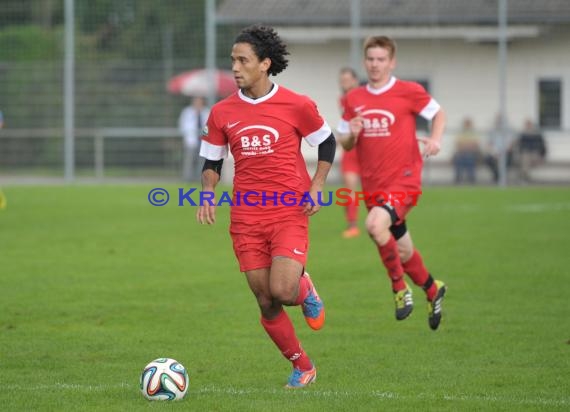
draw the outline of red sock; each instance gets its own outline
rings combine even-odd
[[[310,284],[308,280],[305,276],[301,276],[299,282],[299,290],[297,298],[295,302],[295,305],[300,305],[305,299],[308,295],[310,290]]]
[[[346,215],[346,219],[348,223],[351,227],[356,226],[356,223],[358,219],[358,207],[355,201],[350,201],[346,207],[345,211]]]
[[[382,246],[377,245],[377,247],[384,265],[392,282],[392,287],[395,292],[405,289],[406,285],[403,279],[404,272],[399,255],[396,241],[393,236],[390,236],[389,242]]]
[[[405,272],[409,275],[413,282],[417,285],[424,288],[425,291],[429,300],[433,300],[437,292],[437,288],[432,278],[430,283],[429,281],[431,277],[424,264],[421,255],[415,248],[412,257],[406,262],[402,263],[403,268]],[[429,286],[425,289],[424,286]]]
[[[274,319],[270,320],[261,317],[261,323],[267,333],[285,357],[292,362],[294,367],[303,371],[309,370],[312,368],[312,364],[309,358],[301,347],[300,343],[296,336],[292,323],[286,312],[283,309]]]

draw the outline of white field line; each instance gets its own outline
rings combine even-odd
[[[540,397],[520,399],[491,395],[484,395],[486,396],[465,394],[443,395],[420,393],[413,395],[401,395],[395,392],[377,391],[363,392],[365,391],[322,391],[311,389],[304,391],[292,391],[303,396],[319,398],[347,398],[356,397],[360,398],[365,397],[380,399],[416,400],[443,400],[455,402],[456,401],[477,401],[524,405],[563,406],[570,405],[570,398],[550,399]],[[215,393],[231,395],[240,395],[261,394],[276,395],[283,394],[284,389],[267,390],[247,389],[207,386],[198,390],[198,393]]]
[[[561,212],[566,211],[570,211],[570,203],[566,202],[553,202],[551,203],[546,202],[542,203],[513,204],[505,205],[503,210],[508,212],[525,213]],[[438,210],[443,211],[447,211],[467,213],[475,213],[483,210],[480,206],[471,204],[459,203],[451,203],[440,206]]]
[[[290,394],[294,396],[305,396],[311,398],[333,399],[352,398],[360,398],[365,397],[382,400],[431,400],[435,401],[442,400],[453,402],[479,402],[498,403],[516,405],[555,406],[555,407],[570,406],[570,397],[551,399],[538,396],[534,397],[517,398],[497,395],[451,394],[442,394],[420,393],[413,395],[402,395],[395,392],[377,391],[346,391],[316,390],[312,388],[305,390],[286,390],[282,387],[271,390],[266,390],[251,388],[243,388],[208,386],[194,389],[190,386],[189,397],[194,393],[199,395],[216,394],[234,396],[265,395],[272,396]],[[82,392],[99,392],[111,390],[123,389],[138,391],[138,385],[130,383],[123,383],[111,385],[90,385],[72,384],[56,382],[52,384],[28,385],[3,385],[3,391],[28,391],[35,392],[61,390],[68,390]]]
[[[528,204],[510,205],[506,208],[511,211],[523,213],[536,213],[557,211],[561,211],[570,210],[570,203],[530,203]]]

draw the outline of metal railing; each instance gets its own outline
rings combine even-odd
[[[99,180],[114,178],[118,175],[122,177],[137,176],[157,176],[175,178],[181,178],[183,141],[179,131],[175,128],[129,127],[122,128],[112,127],[74,129],[76,143],[76,165],[81,175],[87,174]],[[64,176],[63,134],[62,128],[40,128],[36,129],[0,129],[0,177],[18,176],[24,174],[30,177],[44,177],[47,170],[50,176]],[[570,181],[570,130],[544,132],[548,152],[544,168],[548,169],[554,181]],[[459,131],[451,129],[446,132],[441,154],[426,161],[424,169],[424,181],[427,183],[443,181],[442,177],[451,176],[455,137]],[[304,144],[302,149],[310,171],[316,166],[317,149]],[[224,181],[229,183],[233,174],[232,160],[230,157],[223,177]],[[480,129],[481,145],[483,151],[486,141],[487,131]],[[333,170],[329,179],[332,182],[340,181],[339,171]],[[340,148],[336,163],[340,162]]]

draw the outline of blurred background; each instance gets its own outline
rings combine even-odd
[[[276,82],[313,98],[324,117],[334,129],[340,117],[338,74],[343,66],[353,67],[364,81],[361,44],[365,36],[384,34],[394,37],[398,44],[396,76],[419,82],[444,106],[449,118],[442,154],[426,163],[424,181],[428,184],[570,184],[570,1],[563,0],[287,0],[0,0],[0,183],[56,181],[79,182],[127,179],[183,179],[184,134],[179,127],[179,117],[194,95],[204,96],[208,105],[234,90],[227,82],[230,49],[236,35],[242,27],[259,22],[273,25],[289,45],[291,54],[289,68],[276,78]],[[302,148],[310,165],[316,161],[316,150]],[[418,134],[423,135],[430,125],[418,119]],[[338,166],[331,177],[333,182],[341,182]],[[216,69],[216,75],[203,74],[202,69]],[[498,178],[502,158],[505,174]]]

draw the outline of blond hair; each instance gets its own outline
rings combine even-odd
[[[384,48],[388,50],[390,58],[391,60],[395,56],[396,52],[396,42],[392,38],[385,36],[371,36],[365,40],[363,48],[364,52],[364,55],[366,55],[368,49],[378,47]]]

